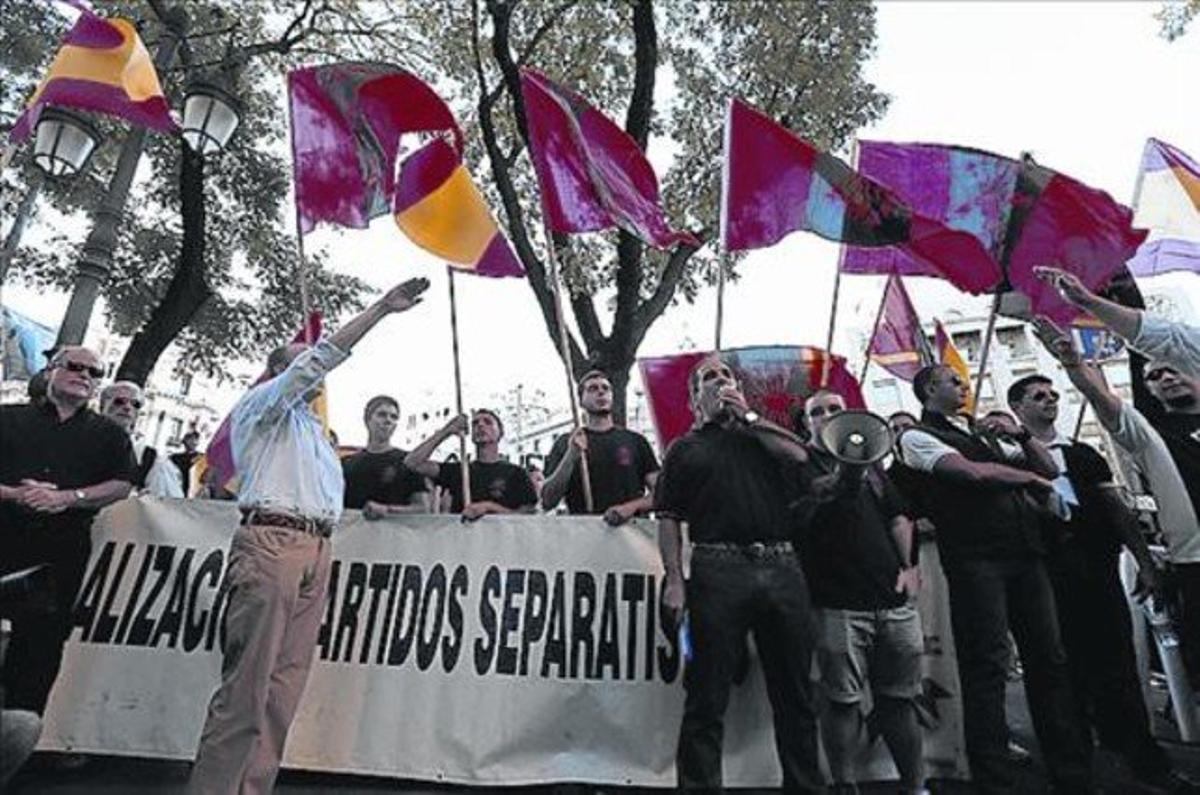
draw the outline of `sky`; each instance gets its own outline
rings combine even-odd
[[[951,143],[982,148],[1013,157],[1030,151],[1039,162],[1130,203],[1144,141],[1153,135],[1200,158],[1200,117],[1195,104],[1195,76],[1200,74],[1200,28],[1171,43],[1160,37],[1153,2],[906,2],[886,0],[878,4],[877,53],[867,67],[868,78],[892,98],[884,118],[858,133],[861,139]],[[319,230],[305,240],[308,248],[326,247],[335,268],[358,274],[379,290],[415,275],[428,275],[433,283],[424,303],[408,314],[387,318],[329,378],[331,420],[343,443],[362,444],[361,406],[378,392],[395,395],[406,409],[434,410],[453,405],[453,377],[446,276],[439,262],[405,241],[387,217],[366,231]],[[528,391],[543,389],[552,404],[566,405],[565,377],[528,286],[520,280],[487,280],[463,276],[456,280],[465,405],[479,407],[520,382]],[[759,344],[825,344],[837,258],[837,245],[798,232],[771,249],[751,253],[725,295],[723,342],[726,347]],[[639,355],[653,356],[713,345],[716,291],[706,290],[694,304],[671,307],[649,332]],[[849,276],[842,280],[834,350],[857,358],[862,330],[871,324],[883,286],[882,278]],[[986,314],[985,299],[972,299],[933,279],[911,279],[907,283],[921,317]],[[5,287],[5,303],[51,326],[59,324],[67,298]],[[1200,279],[1190,273],[1156,277],[1154,283],[1187,292],[1191,305],[1200,308]],[[221,390],[212,402],[223,411],[237,398],[237,391]]]

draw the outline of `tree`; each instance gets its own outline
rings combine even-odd
[[[529,284],[556,348],[559,335],[538,223],[535,179],[525,151],[528,145],[518,67],[531,65],[577,90],[614,118],[622,118],[625,129],[644,150],[653,135],[672,143],[678,152],[663,181],[663,199],[673,222],[711,240],[716,229],[721,130],[726,100],[740,95],[820,146],[837,150],[860,127],[880,117],[888,99],[863,78],[862,68],[874,48],[875,14],[869,3],[675,0],[657,5],[652,0],[535,2],[524,0],[433,0],[420,15],[401,2],[370,10],[360,27],[400,18],[425,55],[417,70],[441,89],[446,86],[469,131],[471,162],[486,161],[492,205],[502,208],[507,232],[528,273]],[[615,390],[617,419],[623,421],[629,371],[648,329],[676,299],[693,300],[704,281],[712,281],[719,263],[711,250],[682,246],[668,253],[650,250],[624,231],[555,240],[580,339],[570,338],[576,376],[595,366],[608,371]],[[373,56],[393,61],[406,53],[383,40],[366,44]],[[605,298],[612,318],[605,331],[598,303]],[[673,76],[674,91],[657,92],[660,78]]]
[[[1193,19],[1200,15],[1200,0],[1185,0],[1185,2],[1177,2],[1165,3],[1157,13],[1156,18],[1161,22],[1161,34],[1171,42],[1185,34],[1188,26]]]
[[[186,82],[201,75],[226,80],[244,105],[242,124],[226,151],[210,164],[193,153],[179,137],[151,136],[142,160],[146,177],[136,182],[123,221],[110,278],[104,289],[112,330],[133,337],[117,376],[143,384],[164,350],[174,341],[180,345],[180,370],[222,378],[226,360],[265,350],[292,335],[300,322],[296,242],[289,231],[288,170],[279,78],[287,58],[312,54],[303,44],[316,31],[333,30],[340,24],[341,12],[324,3],[279,3],[273,7],[225,1],[185,4],[190,21],[175,64],[159,71],[167,97],[182,98]],[[48,4],[16,4],[0,38],[4,117],[12,118],[48,65],[68,25]],[[78,249],[64,233],[51,233],[50,241],[18,250],[12,274],[26,283],[64,289],[73,281]],[[104,146],[88,172],[70,183],[47,183],[45,196],[60,213],[76,218],[98,204],[114,163],[116,146]],[[315,306],[330,316],[358,304],[363,282],[325,270],[322,256],[310,257],[308,275]],[[97,11],[105,15],[138,19],[149,48],[176,7],[154,1],[109,3]],[[123,125],[102,121],[111,141],[123,139]],[[26,185],[36,178],[25,147],[22,177]],[[38,47],[30,47],[29,30],[38,30]]]

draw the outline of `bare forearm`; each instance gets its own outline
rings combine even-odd
[[[1025,454],[1027,463],[1030,469],[1042,476],[1052,479],[1058,476],[1059,471],[1057,466],[1045,445],[1035,438],[1031,437],[1022,442],[1022,448]]]
[[[904,515],[894,517],[891,523],[891,531],[901,557],[902,565],[907,568],[913,564],[913,550],[915,535],[915,527],[913,522]]]
[[[341,350],[348,353],[375,325],[390,313],[386,306],[381,302],[376,302],[354,318],[345,324],[330,336],[329,340]]]
[[[423,441],[413,450],[407,454],[404,460],[404,466],[426,477],[434,477],[437,473],[437,468],[428,466],[429,460],[440,445],[453,434],[447,429],[443,428],[438,431]]]
[[[659,521],[658,538],[660,553],[667,578],[682,578],[682,535],[680,523],[672,518],[661,518]]]
[[[543,484],[541,495],[541,502],[544,509],[548,511],[553,509],[564,497],[571,477],[575,469],[575,455],[569,449],[547,480]]]
[[[1097,417],[1103,426],[1110,431],[1118,426],[1121,402],[1119,398],[1107,388],[1095,367],[1081,363],[1063,367],[1072,383],[1083,395],[1096,412]]]
[[[1081,302],[1081,306],[1092,314],[1110,329],[1126,340],[1133,340],[1139,332],[1141,323],[1141,312],[1135,309],[1123,306],[1094,294],[1088,294]]]
[[[132,489],[132,483],[122,480],[110,480],[101,483],[85,487],[79,490],[84,494],[83,499],[76,501],[72,507],[81,508],[100,508],[127,497]]]
[[[760,420],[751,426],[756,436],[775,454],[793,461],[803,463],[808,460],[807,450],[803,442],[799,437],[783,428],[768,421]]]

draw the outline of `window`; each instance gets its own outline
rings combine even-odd
[[[1006,348],[1010,358],[1025,358],[1034,354],[1024,327],[1017,326],[998,329],[996,333],[997,341]]]

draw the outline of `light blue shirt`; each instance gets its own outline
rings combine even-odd
[[[1137,336],[1130,342],[1132,347],[1152,359],[1169,362],[1183,374],[1195,378],[1200,378],[1200,328],[1171,321],[1143,312]]]
[[[314,346],[300,353],[281,374],[252,388],[235,406],[231,415],[233,460],[239,477],[238,502],[241,508],[272,510],[323,521],[336,522],[343,509],[344,481],[340,462],[333,447],[324,434],[321,422],[308,405],[305,395],[319,385],[329,371],[349,356],[325,338]]]

